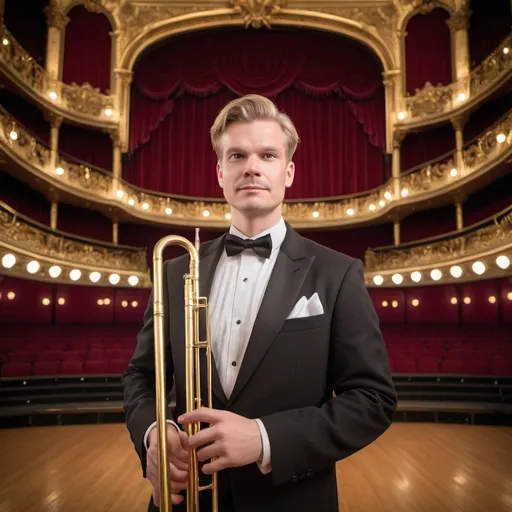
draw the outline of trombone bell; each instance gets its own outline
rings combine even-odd
[[[154,247],[153,256],[153,306],[155,357],[156,399],[156,411],[158,439],[158,463],[160,494],[160,511],[165,512],[172,512],[171,492],[169,480],[168,453],[166,441],[166,406],[165,355],[164,324],[164,301],[163,250],[170,245],[178,245],[187,250],[190,256],[189,273],[184,276],[185,359],[186,369],[186,413],[202,406],[200,351],[204,350],[206,354],[207,400],[206,406],[212,408],[212,362],[211,341],[207,297],[199,297],[199,229],[195,231],[195,245],[182,236],[169,235],[160,239]],[[186,502],[187,512],[200,512],[199,501],[200,492],[210,490],[212,495],[212,511],[218,512],[218,498],[217,473],[211,474],[211,484],[199,486],[199,470],[196,450],[192,448],[189,452],[189,476]],[[204,313],[206,325],[206,340],[200,340],[200,312]],[[200,423],[186,425],[186,433],[190,437],[200,431]]]

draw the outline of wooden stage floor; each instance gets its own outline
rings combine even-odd
[[[378,441],[363,451],[338,464],[338,478],[342,512],[512,512],[512,428],[452,425],[397,423]],[[150,489],[149,482],[143,478],[125,426],[121,424],[43,427],[14,430],[0,430],[0,512],[142,512],[146,510]]]

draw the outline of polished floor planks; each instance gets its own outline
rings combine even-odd
[[[341,512],[512,512],[512,428],[456,425],[413,424],[394,424],[376,443],[346,460],[337,463]],[[150,489],[149,483],[142,478],[139,463],[124,425],[99,425],[48,427],[36,427],[28,429],[0,430],[0,512],[142,512],[146,510]]]

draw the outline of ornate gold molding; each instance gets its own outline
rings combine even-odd
[[[286,8],[287,0],[229,0],[229,6],[231,7],[237,12],[242,14],[244,21],[245,27],[252,27],[258,29],[264,26],[270,29],[272,17],[280,12],[282,8]]]
[[[408,130],[445,121],[454,116],[469,112],[474,109],[510,78],[512,71],[512,31],[491,54],[477,67],[471,71],[469,77],[460,80],[447,85],[441,85],[435,86],[428,81],[424,88],[416,90],[414,95],[409,95],[404,98],[402,107],[397,108],[402,112],[403,119],[396,120],[394,124],[396,128]]]
[[[468,228],[437,237],[391,247],[374,248],[366,251],[365,260],[366,279],[369,286],[415,286],[427,284],[439,284],[439,282],[473,280],[480,278],[488,278],[512,275],[512,264],[504,268],[500,267],[498,257],[505,256],[512,261],[512,206],[499,214]],[[478,260],[486,266],[484,273],[477,273],[472,267]],[[463,275],[456,277],[449,272],[454,265],[460,267]],[[440,272],[437,280],[431,276],[434,269]],[[422,279],[418,281],[417,276],[411,276],[413,272],[422,274]],[[401,275],[395,283],[391,277],[397,274]]]
[[[38,64],[22,47],[14,38],[3,24],[0,28],[0,70],[44,109],[79,123],[104,128],[119,126],[119,113],[113,109],[114,101],[113,97],[101,93],[87,84],[80,86],[75,84],[69,85],[52,79],[43,67]]]
[[[49,268],[57,264],[62,270],[60,279],[72,283],[68,273],[75,268],[81,271],[82,278],[74,284],[92,284],[87,277],[92,271],[101,273],[101,279],[93,284],[111,286],[108,279],[110,274],[116,274],[120,276],[119,286],[130,286],[127,281],[130,276],[137,276],[138,286],[149,286],[149,275],[145,248],[121,246],[95,241],[53,230],[29,219],[13,210],[4,203],[0,202],[0,254],[13,253],[17,259],[17,269],[26,277],[54,279],[49,275]],[[25,270],[26,264],[33,259],[40,263],[40,269],[34,274],[30,274]]]
[[[466,150],[463,170],[455,167],[455,153],[442,160],[401,175],[395,187],[392,179],[376,189],[350,196],[325,199],[290,201],[285,202],[284,214],[288,221],[297,228],[308,229],[362,225],[384,218],[394,211],[404,212],[409,208],[421,208],[425,201],[445,198],[445,202],[451,202],[457,194],[468,188],[475,187],[483,178],[502,172],[500,166],[512,153],[512,111],[502,121],[482,135],[475,144]],[[39,143],[29,134],[4,110],[0,108],[0,149],[8,158],[24,168],[31,175],[59,191],[90,202],[97,209],[108,210],[107,216],[115,214],[120,218],[137,218],[151,223],[218,228],[225,228],[228,224],[229,206],[222,200],[205,200],[161,194],[137,188],[122,180],[115,184],[113,175],[90,167],[70,162],[58,155],[54,168],[51,164],[51,150]]]

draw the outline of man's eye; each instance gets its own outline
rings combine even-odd
[[[231,154],[231,159],[237,159],[242,158],[242,155],[240,154],[233,154],[232,156]]]
[[[273,158],[276,156],[270,153],[268,153],[263,156],[266,158]]]

